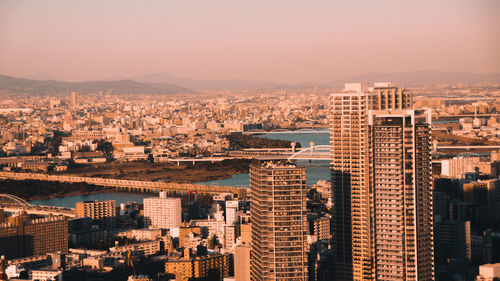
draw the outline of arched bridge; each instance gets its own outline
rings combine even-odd
[[[330,145],[314,145],[307,148],[298,149],[286,148],[273,148],[251,149],[245,149],[241,151],[230,151],[227,158],[239,158],[243,159],[266,158],[285,159],[294,160],[330,160]]]
[[[330,160],[330,146],[328,145],[316,145],[318,146],[314,146],[306,148],[294,153],[288,157],[288,160]]]
[[[312,134],[329,133],[329,128],[320,128],[316,129],[310,128],[305,128],[301,129],[294,130],[284,129],[276,129],[268,131],[267,131],[260,129],[254,129],[242,132],[244,133],[242,134],[249,135],[270,134],[285,134],[283,133],[292,134]]]
[[[23,199],[11,194],[0,194],[0,208],[7,212],[19,212],[23,211],[29,214],[46,215],[61,215],[69,217],[76,217],[75,210],[70,208],[66,208],[50,206],[34,205]]]

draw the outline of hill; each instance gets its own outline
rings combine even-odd
[[[53,80],[38,80],[18,78],[5,75],[0,75],[0,92],[7,93],[18,93],[39,94],[43,95],[48,94],[67,93],[71,91],[76,91],[82,93],[93,93],[110,89],[114,94],[157,94],[162,95],[167,94],[190,93],[195,93],[191,90],[174,84],[162,83],[148,84],[127,79],[112,81],[95,81],[73,82],[64,82]]]
[[[443,84],[451,85],[461,83],[471,84],[472,83],[500,83],[500,73],[477,73],[455,72],[422,71],[421,71],[417,71],[413,72],[383,73],[368,73],[347,77],[323,84],[322,86],[329,87],[340,88],[344,86],[344,83],[355,82],[372,82],[381,81],[379,82],[387,81],[394,82],[402,86],[431,86]]]
[[[148,74],[140,77],[130,78],[133,80],[145,83],[170,83],[184,86],[185,87],[200,91],[205,90],[211,91],[228,90],[259,90],[283,87],[281,84],[267,81],[256,81],[236,79],[220,80],[202,80],[180,77],[165,73],[155,73],[153,74]]]

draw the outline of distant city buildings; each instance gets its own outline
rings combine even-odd
[[[73,91],[72,93],[71,91],[71,104],[74,108],[77,104],[78,100],[77,101],[78,97],[78,93]]]
[[[330,129],[331,151],[331,182],[323,180],[306,187],[305,168],[284,160],[256,160],[251,164],[249,197],[229,193],[205,194],[183,194],[192,201],[182,207],[180,198],[167,197],[167,193],[138,202],[122,202],[118,211],[114,200],[78,202],[75,207],[76,218],[68,218],[0,212],[0,253],[8,258],[0,260],[0,278],[72,280],[154,280],[158,279],[246,281],[273,280],[495,280],[500,259],[500,170],[500,123],[496,112],[500,107],[500,85],[441,85],[408,89],[399,88],[390,83],[348,83],[343,91],[334,93],[326,88],[225,92],[208,95],[153,96],[149,95],[115,95],[112,90],[89,93],[68,92],[52,95],[11,95],[0,101],[0,168],[9,173],[50,173],[52,178],[65,174],[121,179],[155,181],[163,177],[156,172],[164,169],[217,165],[221,159],[244,154],[246,148],[261,140],[242,133],[313,128],[318,135]],[[298,142],[275,150],[301,151]],[[246,167],[237,160],[234,168],[243,171]],[[478,144],[491,147],[477,149]],[[194,160],[207,161],[200,165]]]

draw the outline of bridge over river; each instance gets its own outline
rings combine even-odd
[[[136,180],[116,179],[92,177],[81,177],[62,175],[52,175],[37,173],[0,172],[0,179],[21,180],[31,180],[52,181],[74,183],[83,183],[100,186],[111,187],[122,190],[141,192],[152,192],[156,193],[160,191],[167,191],[176,194],[208,194],[231,193],[235,194],[239,198],[245,198],[247,189],[240,187],[218,186],[182,183],[175,183],[157,182]]]
[[[76,217],[75,209],[71,208],[67,208],[51,206],[34,205],[19,197],[9,194],[0,194],[0,208],[7,212],[12,212],[10,213],[19,212],[26,212],[27,214],[48,215],[61,215],[73,218]]]

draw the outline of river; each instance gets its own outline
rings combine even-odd
[[[76,202],[91,200],[115,200],[117,205],[124,202],[133,201],[143,203],[143,198],[152,196],[149,194],[134,193],[122,192],[107,192],[87,195],[70,196],[66,197],[32,201],[33,204],[74,208]],[[263,135],[260,137],[266,137],[272,139],[277,139],[295,141],[301,144],[301,147],[310,147],[310,142],[314,142],[314,145],[325,145],[329,143],[329,134],[325,133],[315,134],[298,134],[282,133],[276,134]],[[311,185],[315,183],[319,180],[330,180],[329,161],[297,161],[298,164],[306,168],[307,185]],[[249,187],[249,173],[245,174],[238,174],[226,179],[203,182],[199,182],[199,184],[226,186]]]

